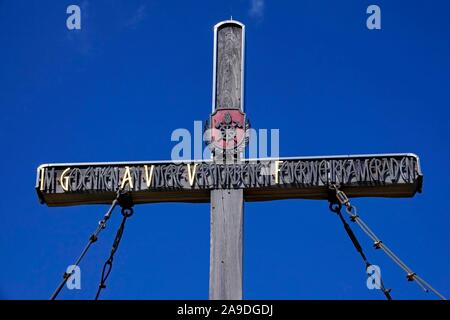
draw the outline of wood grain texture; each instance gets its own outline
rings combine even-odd
[[[129,167],[133,175],[133,189],[129,191],[135,204],[157,202],[209,202],[211,189],[244,189],[244,201],[264,201],[284,199],[329,199],[328,179],[338,182],[348,197],[412,197],[417,193],[422,191],[423,176],[419,158],[413,154],[398,154],[380,155],[328,156],[321,158],[315,157],[277,158],[276,161],[282,161],[284,169],[280,170],[279,183],[276,184],[274,175],[269,179],[265,179],[261,171],[265,167],[273,165],[275,160],[251,160],[241,159],[240,164],[232,165],[217,171],[213,170],[217,159],[197,162],[197,175],[192,185],[189,181],[189,171],[186,163],[175,164],[168,161],[105,163],[42,164],[37,171],[35,188],[41,202],[51,206],[66,206],[88,204],[110,204],[115,197],[115,190],[120,184],[124,175],[124,168]],[[62,174],[70,167],[70,191],[63,190],[61,183]],[[146,181],[146,167],[154,167],[154,178],[149,186]],[[233,182],[234,172],[239,172],[246,178]],[[219,176],[228,178],[220,180],[227,184],[217,183]],[[181,175],[176,174],[180,169]]]
[[[210,253],[210,273],[209,298],[213,300],[241,300],[242,296],[243,224],[243,190],[231,189],[211,190]],[[228,23],[219,27],[217,31],[216,73],[215,104],[215,109],[241,109],[242,71],[243,43],[242,45],[243,29],[239,24]]]
[[[213,190],[211,193],[211,219],[210,223],[211,227],[210,231],[211,235],[210,240],[210,278],[209,299],[214,300],[242,300],[243,244],[243,190]]]
[[[242,74],[241,72],[242,54],[242,29],[239,25],[233,24],[225,24],[219,28],[217,32],[216,81],[216,109],[241,109],[241,104]]]

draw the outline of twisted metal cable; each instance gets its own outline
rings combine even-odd
[[[116,197],[113,201],[110,207],[102,219],[98,222],[98,226],[94,232],[90,237],[88,242],[84,248],[76,261],[73,265],[78,267],[79,265],[89,249],[94,242],[96,242],[101,231],[106,228],[106,224],[110,217],[114,209],[119,202],[119,198],[121,194],[121,190],[117,190]],[[50,298],[50,300],[55,300],[70,277],[72,275],[64,271],[63,279],[57,287]]]
[[[349,216],[351,221],[356,223],[368,237],[373,240],[375,249],[382,249],[390,259],[396,263],[399,267],[405,271],[406,275],[408,281],[414,281],[426,292],[432,291],[435,294],[442,300],[447,300],[443,295],[423,279],[420,277],[410,268],[387,246],[383,243],[369,227],[359,216],[357,213],[356,207],[351,204],[346,194],[342,191],[339,188],[336,184],[331,184],[330,188],[335,191],[336,197],[341,205],[343,205],[346,207],[346,211]]]
[[[364,262],[366,267],[366,272],[369,277],[372,276],[367,271],[372,264],[368,260],[356,236],[350,226],[345,220],[341,212],[342,206],[340,203],[336,203],[330,202],[329,208],[333,212],[337,214],[341,221],[347,234],[352,242],[355,248],[360,255]],[[392,289],[387,289],[384,284],[383,280],[379,274],[380,278],[380,289],[385,296],[387,300],[392,300],[390,293]]]

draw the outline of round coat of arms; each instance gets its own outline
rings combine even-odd
[[[213,152],[230,153],[238,152],[244,148],[247,138],[247,131],[249,127],[249,124],[244,113],[237,109],[218,109],[211,116],[205,127],[205,130],[209,130],[206,135],[207,139],[207,143]]]

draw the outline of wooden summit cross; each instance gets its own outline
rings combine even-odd
[[[329,200],[329,186],[338,183],[349,197],[411,197],[421,190],[422,176],[418,157],[413,154],[395,154],[251,159],[241,158],[241,152],[245,146],[248,122],[244,113],[244,58],[245,26],[238,21],[228,20],[216,25],[214,31],[213,108],[207,127],[209,131],[209,145],[214,156],[211,160],[148,162],[44,164],[38,167],[36,188],[40,201],[50,206],[63,206],[93,204],[110,204],[115,198],[117,189],[123,189],[130,195],[133,204],[160,202],[211,202],[210,278],[209,299],[242,299],[242,279],[243,201],[262,201],[299,198]]]

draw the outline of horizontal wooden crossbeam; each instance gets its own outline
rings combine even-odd
[[[261,201],[298,198],[309,199],[329,199],[329,184],[339,184],[349,197],[412,197],[422,189],[422,176],[419,159],[415,154],[407,154],[389,154],[342,156],[273,158],[259,159],[245,159],[237,163],[227,164],[210,161],[164,161],[49,164],[39,166],[37,172],[36,189],[41,202],[51,206],[64,206],[90,204],[103,204],[112,202],[118,188],[128,191],[135,204],[158,202],[209,202],[211,189],[243,189],[245,201]]]

